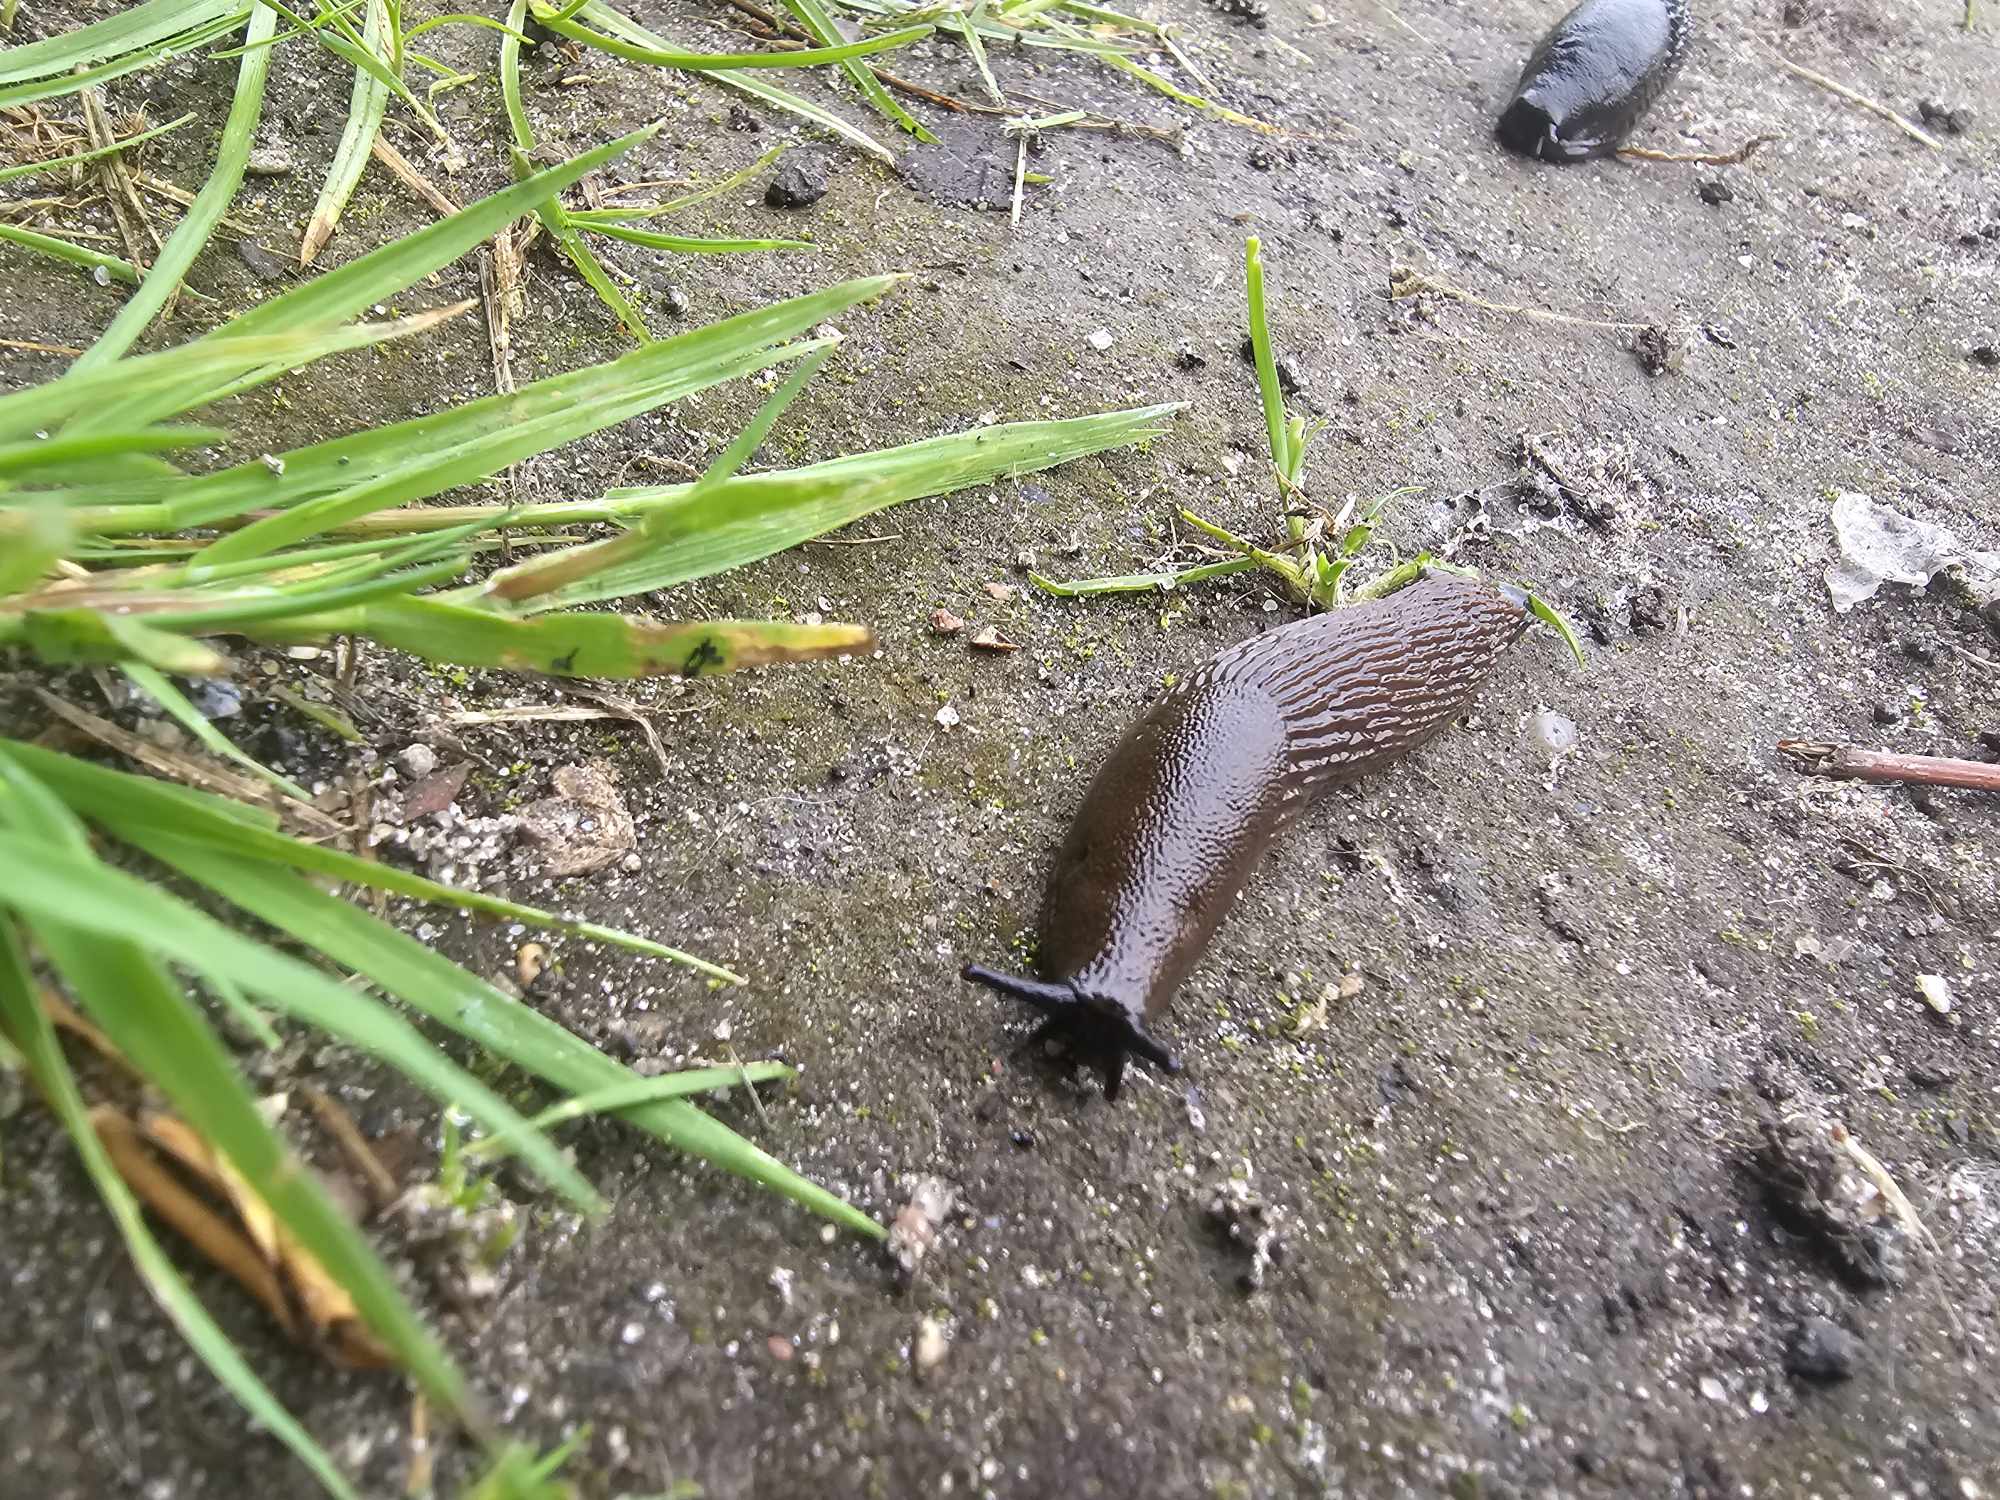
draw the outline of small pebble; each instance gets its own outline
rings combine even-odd
[[[218,679],[206,679],[201,682],[191,695],[194,705],[204,718],[211,720],[230,718],[240,715],[242,711],[241,691],[232,683]]]
[[[1886,702],[1877,702],[1871,710],[1875,724],[1886,726],[1893,725],[1899,722],[1901,715],[1896,706]]]
[[[393,756],[393,763],[401,774],[409,779],[418,780],[428,776],[436,769],[438,762],[437,754],[430,746],[419,742],[408,745]]]
[[[766,192],[765,201],[770,206],[780,208],[803,208],[816,202],[825,195],[828,187],[828,172],[826,166],[814,153],[794,152],[780,164]]]
[[[1826,1318],[1812,1317],[1803,1321],[1795,1331],[1785,1356],[1785,1369],[1804,1379],[1822,1382],[1844,1381],[1852,1377],[1862,1346],[1856,1336]]]
[[[1932,1010],[1939,1015],[1948,1015],[1954,1006],[1949,982],[1942,976],[1934,974],[1919,974],[1916,980],[1918,992]]]
[[[1101,328],[1091,332],[1086,340],[1090,347],[1099,352],[1103,352],[1112,347],[1114,340],[1112,334],[1107,330]]]
[[[1698,184],[1697,190],[1702,201],[1712,206],[1718,206],[1733,201],[1735,194],[1722,179],[1708,179]]]
[[[677,318],[685,315],[689,308],[689,300],[683,288],[676,284],[668,286],[664,295],[664,302],[669,315]]]
[[[914,1364],[920,1373],[927,1373],[941,1364],[948,1354],[949,1343],[942,1326],[935,1318],[925,1317],[920,1321],[913,1349]]]
[[[288,149],[281,145],[275,145],[254,149],[246,160],[244,169],[247,175],[259,177],[280,177],[290,175],[295,169],[294,159]]]
[[[1972,347],[1969,356],[1972,362],[1986,368],[2000,368],[2000,345],[1985,344]]]
[[[277,282],[288,278],[292,268],[284,258],[274,253],[254,239],[245,239],[237,243],[238,257],[258,279],[268,282]]]
[[[761,131],[761,124],[752,112],[739,103],[731,106],[727,119],[728,127],[733,131],[745,133],[753,133]]]

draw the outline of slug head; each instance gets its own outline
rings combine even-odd
[[[1607,142],[1595,136],[1580,136],[1574,123],[1558,119],[1530,93],[1516,98],[1502,114],[1495,130],[1502,145],[1521,155],[1556,163],[1581,161],[1604,152]]]
[[[1170,1074],[1180,1072],[1181,1062],[1148,1032],[1130,1007],[1112,998],[1086,993],[1071,983],[1050,983],[1009,974],[968,963],[961,971],[964,978],[1030,1004],[1044,1013],[1044,1021],[1022,1046],[1026,1048],[1051,1037],[1065,1042],[1073,1056],[1103,1071],[1107,1100],[1118,1098],[1128,1058],[1136,1056]]]

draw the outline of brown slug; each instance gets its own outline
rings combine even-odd
[[[1530,621],[1525,594],[1449,573],[1427,572],[1418,581],[1381,598],[1308,617],[1229,647],[1177,683],[1119,742],[1087,790],[1045,886],[1039,919],[1038,980],[966,964],[962,977],[1028,1002],[1047,1014],[1028,1044],[1050,1036],[1066,1039],[1074,1056],[1103,1069],[1107,1097],[1116,1098],[1129,1054],[1173,1072],[1180,1064],[1148,1030],[1199,957],[1270,843],[1329,786],[1367,775],[1407,755],[1450,723]]]

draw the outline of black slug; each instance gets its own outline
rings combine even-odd
[[[1502,653],[1524,632],[1529,618],[1524,594],[1435,571],[1387,597],[1308,617],[1226,649],[1179,682],[1128,732],[1096,774],[1053,864],[1039,915],[1038,980],[967,964],[963,977],[1036,1005],[1048,1017],[1032,1039],[1061,1036],[1076,1056],[1103,1069],[1107,1096],[1115,1098],[1131,1053],[1171,1072],[1180,1065],[1148,1030],[1201,954],[1270,842],[1331,784],[1364,776],[1407,755],[1455,719]]]
[[[1688,49],[1690,26],[1688,0],[1583,0],[1547,34],[1530,58],[1496,127],[1500,140],[1513,151],[1555,162],[1574,161],[1614,152],[1679,71]]]

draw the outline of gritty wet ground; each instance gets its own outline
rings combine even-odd
[[[885,1221],[926,1176],[949,1182],[957,1204],[911,1286],[870,1247],[606,1123],[570,1135],[615,1211],[586,1226],[510,1182],[528,1229],[488,1296],[466,1296],[421,1248],[391,1241],[413,1289],[512,1430],[544,1446],[591,1424],[571,1473],[592,1497],[698,1485],[705,1494],[2000,1496],[1994,1275],[2000,1254],[2000,812],[1991,798],[1804,780],[1773,754],[1790,735],[1989,759],[2000,722],[2000,634],[1948,594],[1890,586],[1843,616],[1828,607],[1832,496],[1849,490],[2000,547],[2000,373],[1972,355],[2000,343],[2000,180],[1992,25],[1873,2],[1704,7],[1690,65],[1639,141],[1682,152],[1783,135],[1746,165],[1534,167],[1498,155],[1487,132],[1523,55],[1555,13],[1528,3],[1274,6],[1266,28],[1175,0],[1223,100],[1288,128],[1278,139],[1208,123],[1067,57],[995,57],[1011,90],[1186,131],[1191,154],[1146,138],[1050,133],[1017,231],[1001,210],[1014,162],[993,121],[947,116],[899,174],[828,146],[829,194],[801,212],[765,208],[758,187],[698,211],[713,234],[812,228],[820,256],[620,261],[658,327],[707,320],[851,273],[909,268],[764,452],[797,462],[994,420],[1185,400],[1171,434],[1138,451],[886,513],[820,545],[651,601],[661,612],[846,617],[880,631],[875,657],[653,691],[666,766],[629,723],[451,728],[451,712],[558,700],[550,684],[374,660],[359,682],[368,764],[253,706],[252,746],[314,776],[379,768],[415,740],[476,766],[458,801],[401,856],[671,940],[750,975],[747,989],[564,942],[533,1003],[647,1071],[733,1051],[800,1063],[797,1088],[722,1116]],[[1273,517],[1253,379],[1240,359],[1242,238],[1255,232],[1270,258],[1276,337],[1328,427],[1308,472],[1321,504],[1400,488],[1384,537],[1538,585],[1586,628],[1584,670],[1541,633],[1512,651],[1462,724],[1402,768],[1332,797],[1273,852],[1164,1024],[1189,1069],[1107,1104],[1086,1079],[1007,1054],[1024,1018],[955,978],[967,958],[1006,965],[1089,768],[1173,673],[1291,609],[1243,578],[1170,597],[1054,602],[1023,589],[1017,558],[1072,577],[1176,563],[1175,506],[1262,533]],[[5,1125],[0,1433],[7,1495],[193,1497],[298,1491],[303,1475],[220,1394],[146,1299],[66,1147],[36,1106],[14,1099]],[[529,66],[530,107],[557,152],[668,113],[668,129],[615,177],[707,176],[746,164],[787,126],[733,132],[723,91],[541,54]],[[484,332],[467,321],[418,346],[331,363],[230,414],[248,442],[297,441],[490,390]],[[200,1281],[264,1372],[372,1496],[401,1493],[409,1457],[406,1393],[283,1348],[225,1284]],[[638,860],[558,881],[478,824],[551,792],[559,767],[607,760],[636,823]],[[526,493],[552,499],[662,476],[747,416],[753,392],[727,391],[524,466]],[[302,164],[245,196],[271,247],[294,245],[346,98],[346,83],[291,51],[266,121]],[[268,1089],[328,1088],[423,1174],[436,1122],[409,1091],[340,1049],[306,1038],[251,1066]],[[520,342],[524,377],[616,351],[605,313],[555,261],[537,257]],[[87,343],[116,301],[5,252],[0,336]],[[1650,376],[1623,333],[1386,294],[1398,266],[1496,303],[1669,329],[1679,369]],[[504,180],[490,63],[443,105],[472,165],[448,183],[462,201]],[[1935,151],[1777,67],[1782,53],[1916,116],[1925,99],[1972,116]],[[232,64],[187,64],[112,93],[157,120],[216,101]],[[330,262],[423,221],[414,199],[371,175]],[[407,924],[497,978],[526,936],[411,912]],[[1901,1230],[1864,1172],[1824,1146],[1834,1120],[1887,1169],[1929,1232]],[[897,71],[973,98],[970,63],[942,41],[900,55]],[[192,279],[236,305],[264,287],[225,243]],[[695,46],[730,46],[717,9],[640,13]],[[1213,1207],[1276,1238],[1257,1291]],[[1021,645],[991,656],[927,629],[942,606]],[[159,170],[191,187],[208,148],[191,130],[162,143]],[[1532,717],[1545,708],[1574,722],[1574,747],[1554,759]],[[1920,973],[1949,979],[1948,1016],[1918,996]],[[472,292],[458,267],[412,306]],[[17,382],[59,365],[12,353]]]

